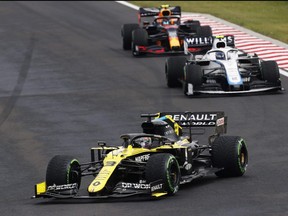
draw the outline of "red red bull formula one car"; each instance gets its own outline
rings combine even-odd
[[[181,10],[180,6],[171,7],[168,5],[163,5],[158,8],[139,8],[138,15],[139,24],[124,24],[121,29],[122,40],[124,50],[132,50],[133,56],[139,56],[150,53],[151,54],[168,54],[184,53],[184,38],[193,36],[206,37],[212,36],[212,31],[210,26],[201,26],[199,20],[187,20],[184,22],[181,21]],[[190,48],[189,52],[198,53],[203,53],[207,51],[207,47],[199,47],[197,48]]]

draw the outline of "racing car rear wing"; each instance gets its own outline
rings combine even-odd
[[[227,116],[225,116],[224,112],[160,112],[156,118],[160,118],[164,116],[168,116],[172,119],[182,127],[215,127],[215,133],[217,134],[226,133],[227,129]]]
[[[226,45],[230,47],[235,47],[235,39],[233,35],[227,35],[223,36],[219,36],[203,37],[188,37],[184,38],[184,52],[186,55],[189,54],[189,48],[193,48],[206,47],[210,49],[213,47],[213,43],[217,40],[218,41],[223,40],[221,41],[225,41]]]

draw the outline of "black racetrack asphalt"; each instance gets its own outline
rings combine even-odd
[[[89,1],[55,2],[3,1],[0,7],[0,123],[1,162],[0,171],[1,192],[0,205],[1,215],[55,215],[139,215],[222,215],[238,216],[247,215],[273,215],[281,216],[288,215],[288,155],[287,141],[288,137],[288,94],[266,94],[245,96],[188,98],[184,96],[181,89],[169,89],[165,84],[164,65],[166,57],[156,57],[134,58],[129,51],[122,50],[120,29],[122,24],[138,22],[136,11],[114,2]],[[191,183],[182,187],[176,195],[155,201],[140,200],[100,201],[61,202],[44,199],[30,199],[34,192],[34,184],[44,180],[48,161],[56,154],[72,154],[82,162],[90,160],[89,148],[95,146],[98,140],[105,140],[110,145],[121,145],[119,137],[123,133],[140,131],[140,113],[154,113],[160,111],[189,111],[225,111],[228,117],[228,135],[240,135],[246,139],[249,150],[249,166],[245,176],[238,178],[221,179],[211,176]],[[283,88],[287,87],[287,78],[282,76]]]

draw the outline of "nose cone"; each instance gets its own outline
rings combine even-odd
[[[170,38],[170,48],[173,50],[179,50],[180,48],[180,43],[178,37],[173,37],[175,38]]]

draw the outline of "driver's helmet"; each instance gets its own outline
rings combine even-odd
[[[225,60],[225,56],[224,52],[218,51],[218,53],[217,51],[215,55],[217,60]]]
[[[138,138],[134,141],[139,147],[146,148],[150,148],[152,144],[152,141],[151,137],[141,137],[139,138]]]

